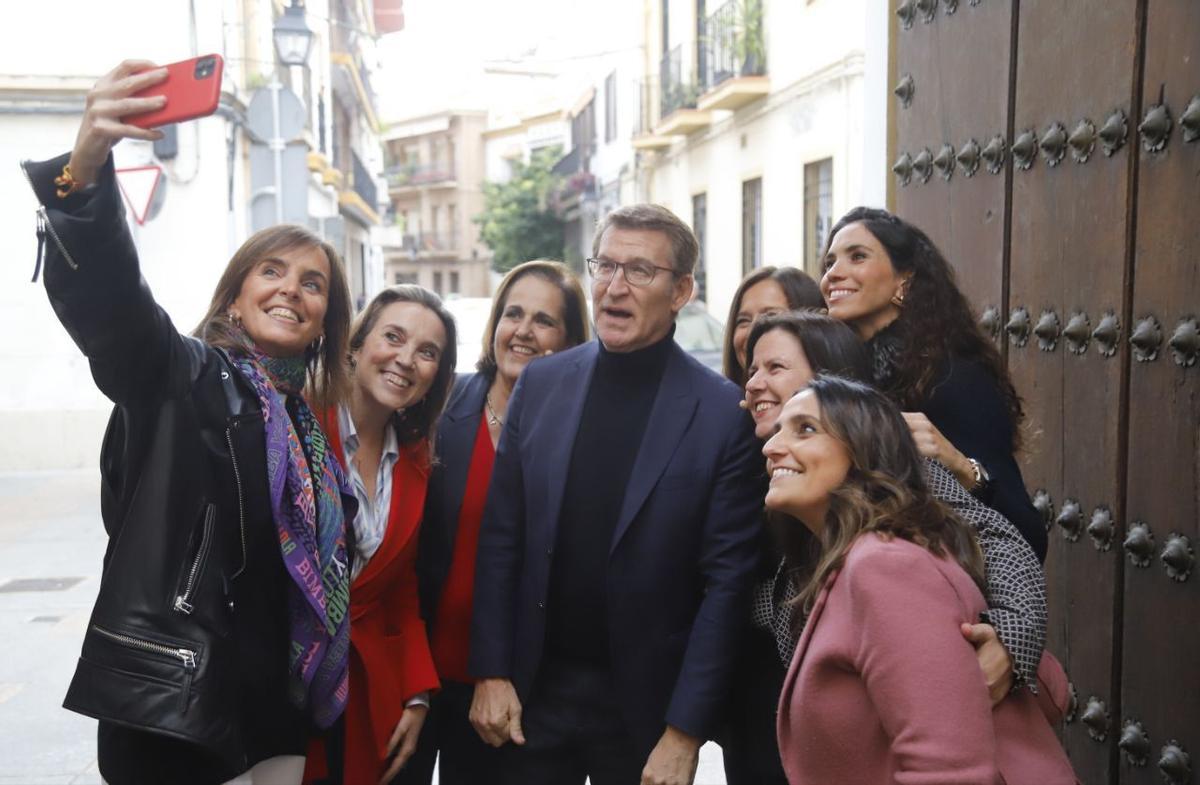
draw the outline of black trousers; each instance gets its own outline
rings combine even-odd
[[[743,634],[743,645],[737,662],[727,715],[729,719],[720,739],[728,785],[788,785],[782,768],[776,733],[777,706],[786,672],[770,633],[756,628],[748,628]]]
[[[423,726],[416,751],[393,781],[391,785],[427,785],[431,783],[436,760],[440,785],[484,785],[494,782],[501,752],[483,742],[469,721],[469,712],[475,685],[458,682],[443,682],[441,689],[433,695],[428,715]]]
[[[648,753],[640,752],[627,730],[610,672],[606,667],[574,662],[550,661],[543,665],[532,692],[522,711],[522,726],[526,740],[523,746],[508,744],[501,748],[502,761],[496,781],[502,785],[583,785],[588,777],[593,785],[638,785]]]
[[[197,745],[162,735],[130,728],[101,720],[98,724],[98,763],[101,776],[110,785],[160,785],[168,782],[183,785],[219,785],[239,774],[217,758]]]

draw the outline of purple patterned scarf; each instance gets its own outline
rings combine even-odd
[[[289,592],[291,699],[296,706],[306,707],[317,726],[327,728],[341,715],[347,699],[350,632],[348,601],[350,578],[348,566],[342,494],[353,498],[353,492],[311,409],[300,395],[307,375],[303,358],[271,358],[259,351],[247,337],[242,351],[233,354],[234,363],[256,391],[264,414],[267,470],[271,507],[285,566],[292,580]]]

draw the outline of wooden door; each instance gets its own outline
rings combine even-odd
[[[1067,726],[1063,739],[1082,782],[1109,783],[1116,747],[1114,728],[1119,702],[1114,648],[1120,592],[1121,449],[1122,365],[1128,344],[1090,337],[1105,317],[1121,315],[1126,288],[1130,200],[1130,145],[1106,147],[1097,134],[1110,117],[1130,116],[1138,33],[1136,0],[1104,0],[1066,14],[1060,0],[1026,0],[1020,4],[1014,111],[1011,259],[1008,332],[1010,373],[1025,402],[1028,426],[1022,463],[1027,483],[1055,523],[1047,564],[1048,591],[1052,601],[1048,646],[1062,661],[1078,694],[1079,721]]]
[[[896,0],[892,5],[892,79],[902,95],[892,99],[893,210],[926,229],[959,270],[961,285],[981,311],[999,304],[1007,363],[1029,414],[1022,463],[1029,488],[1051,529],[1047,573],[1052,615],[1048,646],[1065,663],[1077,694],[1077,709],[1062,738],[1083,783],[1195,783],[1200,743],[1200,584],[1192,569],[1200,542],[1200,204],[1200,6],[1193,0],[963,0]],[[971,154],[945,179],[931,161],[948,142],[960,154],[969,137],[984,149],[995,128],[1004,128],[1000,174],[964,176]]]
[[[1181,785],[1200,781],[1200,631],[1200,578],[1191,567],[1200,536],[1200,367],[1197,357],[1196,321],[1200,318],[1200,4],[1194,0],[1149,0],[1147,6],[1141,103],[1138,119],[1146,125],[1137,143],[1137,218],[1130,326],[1134,343],[1129,372],[1129,421],[1127,518],[1131,534],[1125,550],[1124,583],[1120,773],[1122,783]],[[1182,752],[1191,757],[1185,767]]]

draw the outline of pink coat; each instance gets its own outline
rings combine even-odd
[[[832,576],[817,598],[791,664],[780,699],[777,729],[783,766],[791,785],[900,783],[904,785],[1074,785],[1077,779],[1036,698],[1025,690],[1006,698],[994,711],[972,646],[961,636],[960,623],[977,621],[986,604],[981,592],[959,566],[909,542],[871,534],[862,536],[851,548],[839,573]]]

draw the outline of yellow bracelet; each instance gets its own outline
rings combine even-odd
[[[65,198],[81,189],[85,186],[75,179],[71,172],[70,165],[66,163],[63,167],[61,175],[55,178],[54,183],[57,187],[56,194],[58,198]]]

